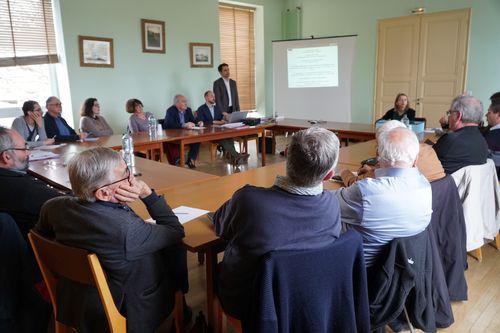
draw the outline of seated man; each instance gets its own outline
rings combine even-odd
[[[500,91],[492,96],[491,101],[491,104],[486,115],[487,117],[488,125],[489,125],[487,130],[484,134],[484,137],[487,143],[489,151],[489,155],[488,157],[494,160],[497,171],[497,175],[500,180]],[[498,95],[496,99],[492,97]]]
[[[88,250],[97,254],[106,274],[114,300],[120,310],[127,318],[127,332],[153,332],[172,310],[174,303],[174,292],[179,289],[186,293],[188,288],[186,260],[186,251],[182,246],[183,228],[163,197],[159,196],[142,181],[135,179],[118,153],[108,148],[98,147],[81,152],[69,162],[68,169],[71,185],[76,197],[61,197],[50,200],[42,208],[39,223],[35,226],[35,230],[64,244]],[[58,293],[58,303],[66,302],[58,307],[60,320],[65,323],[75,325],[79,331],[98,332],[105,331],[107,324],[102,313],[94,309],[101,307],[95,290],[69,281],[60,282]],[[156,223],[147,223],[137,216],[126,204],[139,198],[146,206],[149,213]]]
[[[7,213],[12,216],[19,228],[23,237],[27,240],[27,235],[30,229],[33,228],[38,220],[41,207],[48,200],[61,195],[61,193],[50,187],[45,183],[33,177],[26,172],[29,165],[29,151],[25,141],[16,131],[0,127],[0,211]]]
[[[480,165],[485,163],[488,156],[488,147],[486,142],[478,128],[483,116],[483,107],[481,102],[472,96],[461,95],[454,99],[447,114],[449,127],[452,132],[443,135],[436,143],[433,147],[447,174],[451,174],[460,169],[466,166],[473,165]]]
[[[219,108],[215,103],[215,94],[209,90],[204,93],[204,96],[206,103],[200,106],[197,111],[197,119],[207,125],[221,125],[227,123],[223,119],[223,115]],[[217,142],[222,148],[225,153],[229,154],[230,158],[230,163],[237,166],[244,163],[248,160],[249,154],[239,154],[236,150],[234,146],[234,139],[224,139]]]
[[[339,141],[335,134],[323,128],[313,127],[296,133],[292,138],[288,152],[285,177],[278,176],[273,187],[263,188],[248,185],[235,192],[232,198],[221,206],[216,212],[213,220],[217,235],[228,242],[220,268],[218,279],[218,291],[221,302],[226,312],[241,319],[249,309],[245,307],[250,297],[252,283],[259,266],[259,257],[272,250],[310,249],[326,246],[336,240],[340,233],[340,217],[339,204],[333,193],[323,190],[323,181],[331,178],[338,159]]]
[[[54,138],[56,142],[68,142],[77,141],[81,139],[85,139],[88,135],[86,133],[82,133],[78,134],[73,130],[61,116],[62,110],[62,105],[59,99],[54,96],[52,96],[47,99],[46,104],[47,111],[44,117],[44,123],[46,134],[48,138]]]
[[[166,114],[164,122],[165,129],[194,129],[196,121],[190,108],[187,107],[187,100],[185,96],[178,94],[174,96],[173,105],[166,110]],[[195,168],[195,162],[198,155],[200,144],[198,143],[189,144],[189,150],[187,164],[190,168]],[[177,164],[179,154],[176,148],[172,148],[178,146],[173,144],[168,144],[167,147],[171,157],[172,163]],[[197,126],[203,126],[203,121],[198,121]]]
[[[419,143],[415,134],[407,128],[396,128],[381,134],[378,138],[378,155],[380,168],[375,169],[375,179],[367,178],[356,182],[352,186],[335,191],[336,195],[340,202],[342,222],[347,228],[355,229],[362,235],[365,258],[367,267],[374,265],[380,252],[385,245],[395,238],[412,236],[422,232],[430,222],[432,210],[432,194],[430,184],[415,166],[419,150]],[[400,200],[402,198],[411,198],[411,204]]]
[[[416,165],[419,170],[427,179],[430,182],[443,178],[445,175],[444,170],[433,148],[428,143],[421,143],[419,146],[419,152]],[[345,185],[349,186],[356,181],[368,177],[373,178],[375,177],[374,170],[379,166],[377,165],[373,167],[365,164],[358,171],[358,176],[354,175],[350,170],[345,170],[341,171],[341,177]],[[389,120],[377,129],[376,134],[377,139],[382,133],[400,127],[406,127],[402,122],[395,120]]]

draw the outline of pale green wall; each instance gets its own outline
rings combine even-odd
[[[376,52],[376,35],[377,20],[387,18],[404,16],[409,15],[410,10],[416,7],[425,6],[427,13],[472,7],[468,66],[466,88],[483,101],[486,108],[489,103],[488,97],[494,92],[500,90],[500,0],[348,0],[287,0],[286,7],[291,8],[297,5],[301,6],[303,11],[302,31],[304,37],[312,35],[316,37],[353,34],[358,34],[356,55],[353,70],[352,109],[352,122],[372,123]]]
[[[60,0],[62,29],[63,31],[73,112],[76,126],[79,119],[79,109],[84,99],[91,96],[99,99],[102,113],[117,133],[121,132],[125,126],[129,115],[125,113],[124,106],[127,99],[134,97],[140,99],[144,104],[146,111],[151,111],[159,117],[164,117],[164,110],[170,106],[174,93],[182,93],[186,95],[192,108],[196,108],[203,103],[203,92],[212,87],[212,83],[218,76],[217,67],[219,60],[218,0],[150,0],[146,1],[128,0]],[[272,113],[272,59],[271,40],[281,38],[280,16],[286,0],[250,0],[245,2],[264,6],[265,70],[266,112]],[[106,37],[114,38],[115,68],[79,67],[78,35]],[[142,53],[140,27],[140,18],[161,20],[166,22],[166,54]],[[214,68],[190,68],[188,42],[208,42],[214,44]]]

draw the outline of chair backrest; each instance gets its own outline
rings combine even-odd
[[[261,267],[261,276],[257,280],[254,295],[252,317],[242,321],[244,331],[255,331],[276,332],[280,331],[327,332],[369,332],[369,312],[366,275],[362,246],[362,241],[360,235],[353,231],[348,231],[329,246],[314,250],[306,250],[274,251],[267,254],[263,257]]]
[[[480,165],[473,165],[462,168],[453,173],[452,176],[457,186],[460,197],[462,202],[467,234],[467,251],[471,251],[480,247],[484,244],[484,238],[489,239],[493,239],[496,235],[500,227],[500,188],[497,178],[495,164],[491,159],[487,159],[487,163]]]
[[[119,312],[115,305],[108,285],[106,281],[104,272],[96,255],[92,254],[85,250],[64,245],[52,240],[48,239],[33,231],[31,231],[28,236],[43,276],[47,285],[53,306],[55,318],[57,318],[56,288],[58,279],[62,277],[72,281],[97,287],[102,302],[107,316],[111,332],[126,332],[126,319]]]

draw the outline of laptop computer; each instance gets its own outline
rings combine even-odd
[[[228,122],[231,123],[236,123],[240,122],[247,117],[247,112],[240,111],[236,111],[232,113],[229,116]]]

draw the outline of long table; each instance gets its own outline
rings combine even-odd
[[[144,181],[151,186],[158,192],[163,192],[169,189],[220,178],[214,175],[183,168],[179,168],[171,165],[139,157],[135,157],[135,166],[132,171],[140,179]],[[96,146],[97,142],[87,142],[78,144],[74,143],[67,144],[52,151],[60,155],[59,159],[43,160],[30,162],[29,173],[46,182],[52,186],[65,192],[72,191],[67,168],[67,164],[74,155],[79,152]]]

